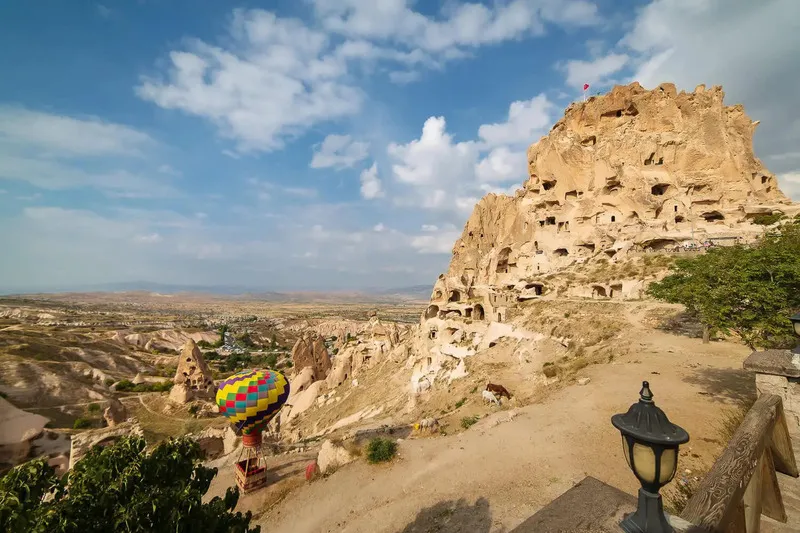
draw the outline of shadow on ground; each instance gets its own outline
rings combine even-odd
[[[751,404],[755,399],[757,395],[755,380],[753,373],[740,369],[700,368],[695,370],[693,374],[685,378],[686,382],[700,386],[714,401],[727,402],[731,401],[742,404]]]
[[[492,517],[488,500],[481,496],[472,506],[464,499],[440,502],[430,507],[425,508],[420,511],[415,520],[398,533],[458,533],[462,532],[479,533],[488,533],[492,528]]]

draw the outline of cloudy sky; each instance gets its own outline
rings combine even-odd
[[[797,95],[800,82],[800,3],[796,0],[508,0],[430,2],[407,0],[284,0],[240,2],[232,0],[165,0],[43,1],[6,0],[0,10],[0,290],[138,281],[200,285],[232,285],[281,290],[325,290],[429,284],[446,267],[452,245],[476,201],[487,192],[513,191],[525,178],[525,147],[543,135],[588,82],[592,94],[635,79],[649,89],[666,80],[690,91],[699,83],[724,85],[728,104],[743,103],[753,119],[761,120],[756,139],[757,154],[779,178],[785,191],[800,200],[800,115]]]

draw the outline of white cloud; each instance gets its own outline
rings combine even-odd
[[[586,82],[592,86],[603,86],[607,85],[609,76],[616,74],[625,67],[626,67],[630,59],[627,54],[610,53],[609,54],[595,58],[591,60],[570,60],[559,66],[566,73],[566,82],[570,87],[581,88]]]
[[[162,241],[164,239],[157,233],[153,233],[145,235],[138,235],[134,238],[135,242],[148,244],[151,243],[157,243]]]
[[[475,171],[478,179],[484,182],[502,182],[512,180],[519,180],[525,177],[527,173],[527,156],[525,151],[512,151],[508,148],[503,146],[493,150],[483,159],[478,164]]]
[[[411,247],[415,249],[418,253],[425,254],[450,254],[455,242],[461,235],[460,231],[450,230],[452,231],[444,231],[434,235],[422,235],[411,238]]]
[[[389,40],[431,52],[446,53],[466,47],[494,44],[531,35],[542,35],[545,23],[553,23],[568,26],[583,26],[595,24],[599,21],[596,7],[593,3],[583,0],[515,0],[495,3],[489,6],[478,3],[451,4],[444,8],[440,17],[429,17],[411,9],[409,0],[395,0],[380,2],[369,0],[313,0],[317,14],[327,29],[350,37]]]
[[[504,123],[494,124],[486,124],[479,127],[478,134],[482,141],[489,147],[505,145],[528,145],[538,140],[537,136],[544,132],[552,123],[555,106],[543,93],[527,101],[516,101],[510,104],[507,119]]]
[[[168,109],[176,109],[209,119],[217,125],[222,135],[235,140],[239,151],[270,150],[281,148],[287,140],[303,133],[314,124],[354,114],[360,109],[363,96],[360,90],[342,79],[347,70],[347,60],[336,56],[326,34],[309,28],[299,19],[280,18],[266,11],[236,9],[233,14],[229,39],[234,42],[230,50],[197,41],[186,51],[174,51],[170,53],[171,68],[165,79],[145,78],[136,90],[140,97]]]
[[[419,80],[421,77],[421,73],[417,71],[393,71],[389,73],[389,78],[391,82],[402,85],[403,84],[407,84]]]
[[[76,166],[55,160],[39,159],[28,157],[19,157],[3,153],[0,149],[0,179],[12,180],[26,182],[38,188],[49,190],[62,190],[87,187],[103,190],[108,196],[135,198],[175,196],[178,192],[168,183],[123,170],[117,170],[90,172]]]
[[[333,167],[339,169],[351,167],[368,157],[369,142],[354,141],[350,135],[343,135],[329,134],[323,141],[316,151],[315,150],[310,164],[311,168],[326,168]]]
[[[385,225],[382,223],[378,223],[373,227],[373,231],[378,232],[383,232],[387,229]]]
[[[194,39],[182,50],[174,50],[169,54],[168,71],[145,77],[135,91],[140,97],[166,109],[173,109],[204,118],[214,123],[223,137],[234,140],[238,152],[277,150],[319,123],[335,121],[360,113],[365,96],[357,83],[359,75],[385,71],[393,83],[409,83],[419,78],[421,68],[441,69],[446,62],[466,57],[477,47],[543,34],[548,23],[567,27],[594,25],[599,22],[596,5],[586,0],[513,0],[486,5],[479,3],[448,4],[437,14],[425,15],[412,9],[408,0],[313,0],[315,20],[307,24],[298,19],[280,17],[260,9],[235,9],[223,47]],[[377,62],[389,63],[378,70],[371,68]]]
[[[158,167],[158,172],[172,176],[178,177],[183,174],[169,165],[164,164]]]
[[[796,201],[800,201],[800,169],[794,171],[781,174],[777,176],[780,186],[782,191]]]
[[[155,146],[155,142],[149,135],[129,127],[104,121],[95,117],[80,119],[62,115],[44,113],[16,107],[0,106],[0,148],[7,150],[15,149],[36,150],[40,156],[79,157],[124,156],[141,155],[145,149]]]
[[[362,197],[366,199],[373,199],[383,197],[385,194],[380,180],[377,173],[377,164],[373,163],[371,167],[362,171],[360,175],[361,188],[360,189]]]
[[[311,188],[288,186],[252,177],[245,181],[254,188],[258,198],[262,200],[269,200],[276,194],[294,196],[308,198],[312,198],[318,196],[318,191]]]
[[[506,121],[502,123],[486,124],[478,128],[478,140],[456,142],[447,131],[445,117],[431,117],[425,121],[420,138],[404,144],[392,143],[386,148],[392,164],[393,191],[396,187],[399,193],[392,196],[398,206],[448,211],[461,223],[464,215],[470,212],[485,191],[497,189],[497,184],[507,184],[512,181],[521,182],[527,174],[527,161],[525,149],[545,132],[551,123],[554,106],[543,94],[526,101],[517,101],[510,104]]]
[[[434,232],[438,231],[438,226],[434,225],[423,224],[421,228],[422,232]]]
[[[800,140],[800,114],[790,111],[797,108],[797,88],[800,84],[800,63],[797,59],[797,52],[800,48],[800,36],[795,23],[800,19],[800,3],[793,0],[771,0],[767,2],[753,2],[749,0],[654,0],[638,11],[627,32],[609,54],[594,61],[577,61],[566,63],[567,84],[577,85],[586,77],[596,76],[601,80],[618,72],[624,57],[629,57],[625,66],[628,81],[639,81],[644,87],[652,88],[664,82],[674,82],[678,88],[691,91],[699,84],[724,86],[727,104],[742,103],[752,119],[761,121],[754,139],[755,149],[760,158],[769,161],[772,172],[783,173],[795,171],[798,164],[790,157],[780,157],[797,151]]]

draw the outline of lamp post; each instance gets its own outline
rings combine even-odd
[[[662,500],[659,490],[673,479],[676,472],[679,446],[689,441],[689,435],[684,429],[670,422],[665,413],[654,404],[648,381],[644,381],[640,393],[640,399],[630,407],[627,413],[614,415],[611,420],[613,425],[621,432],[623,449],[627,463],[641,484],[638,494],[637,510],[624,518],[620,525],[625,533],[673,533],[674,529],[670,526],[664,513]]]
[[[800,313],[798,313],[790,317],[790,319],[793,324],[794,330],[796,334],[796,335],[800,336]]]

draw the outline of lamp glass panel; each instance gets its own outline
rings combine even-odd
[[[630,448],[626,439],[623,435],[622,438],[623,454],[630,469],[631,467],[630,452]]]
[[[661,457],[661,465],[659,483],[663,485],[669,482],[674,476],[677,465],[677,448],[668,448],[663,450]]]
[[[656,460],[653,449],[645,445],[636,442],[633,446],[632,458],[635,471],[639,478],[648,483],[655,483]]]
[[[798,335],[800,335],[800,321],[794,321],[793,324],[795,333]]]

